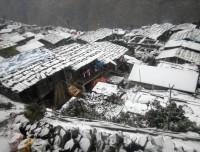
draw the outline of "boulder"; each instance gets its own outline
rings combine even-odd
[[[144,147],[147,141],[147,136],[140,136],[138,140],[138,144],[142,147]]]
[[[96,151],[99,152],[103,152],[105,146],[105,142],[101,140],[98,140],[96,146]]]
[[[78,136],[79,132],[79,130],[75,128],[74,128],[70,130],[71,136],[71,138],[76,138]]]
[[[114,134],[110,136],[109,137],[109,145],[112,145],[110,146],[115,145],[120,145],[123,141],[124,140],[120,137],[119,136],[118,134]]]
[[[71,150],[75,147],[75,143],[73,139],[72,139],[67,142],[66,143],[64,147],[65,150]]]
[[[96,140],[99,141],[99,140],[103,141],[103,137],[102,132],[96,132],[95,137],[96,135]]]
[[[82,138],[79,143],[80,147],[81,148],[83,152],[89,152],[91,147],[91,141],[87,138]]]
[[[162,136],[156,136],[158,137],[153,137],[152,140],[152,142],[154,145],[163,146],[164,140]]]
[[[104,152],[115,152],[116,149],[113,147],[109,145],[105,145],[105,147],[103,151]]]

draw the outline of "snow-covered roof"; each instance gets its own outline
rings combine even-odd
[[[177,32],[171,35],[170,39],[173,40],[181,40],[188,39],[194,41],[200,42],[200,30],[198,29],[194,29],[190,30],[185,30]]]
[[[37,49],[30,51],[22,53],[11,58],[7,59],[1,63],[0,64],[0,81],[5,88],[10,88],[12,91],[21,92],[35,84],[41,80],[46,78],[46,77],[51,75],[69,66],[71,64],[70,63],[67,59],[57,55],[50,51],[46,49],[42,48],[43,49]]]
[[[9,36],[9,40],[16,43],[20,42],[26,39],[26,38],[20,35],[14,35],[10,37]]]
[[[67,39],[71,38],[71,34],[69,33],[58,30],[57,30],[52,33],[54,33],[66,39]]]
[[[4,41],[0,41],[0,50],[12,47],[16,45],[17,44],[13,42],[8,40],[2,40]]]
[[[53,33],[49,34],[42,38],[42,40],[43,40],[52,44],[56,44],[61,41],[64,40],[64,36],[63,38],[62,36],[61,36]]]
[[[95,31],[89,31],[79,37],[79,39],[80,39],[87,42],[92,43],[102,39],[108,36],[112,35],[113,31],[111,29],[105,28],[101,28]]]
[[[158,67],[143,65],[134,65],[132,70],[129,76],[128,80],[136,82],[138,82],[153,85],[162,87],[167,88],[169,88],[169,85],[172,86],[174,85],[174,89],[182,91],[194,93],[196,90],[197,83],[198,79],[199,73],[194,71],[185,71],[174,69],[173,69]]]
[[[109,42],[94,42],[96,43],[83,45],[76,43],[69,45],[59,47],[52,51],[59,55],[65,57],[71,61],[72,63],[71,67],[72,67],[73,70],[77,70],[86,65],[97,59],[105,64],[106,64],[114,60],[115,59],[117,59],[124,55],[127,50],[128,52],[128,49],[122,46],[117,45]]]
[[[143,28],[133,30],[129,33],[126,35],[124,36],[137,36],[139,35],[150,38],[157,40],[158,38],[159,37],[165,32],[169,30],[173,27],[175,26],[169,23],[164,23],[166,24],[154,24],[151,26]]]
[[[185,30],[192,30],[196,28],[198,26],[190,23],[182,23],[184,24],[174,25],[176,26],[170,29],[172,31]]]
[[[124,58],[127,63],[132,64],[141,64],[143,62],[139,60],[134,57],[126,55],[124,55]]]
[[[27,51],[36,49],[44,46],[45,45],[38,41],[33,41],[33,42],[25,44],[25,45],[20,46],[16,48],[19,52],[26,52]]]
[[[177,47],[187,48],[190,49],[200,52],[200,43],[196,43],[192,41],[180,40],[175,41],[177,40],[169,40],[164,46],[165,49]]]
[[[35,36],[37,34],[35,34],[31,32],[27,32],[23,34],[25,36],[23,37],[30,38],[31,38]]]
[[[197,53],[187,49],[179,48],[175,48],[173,49],[165,50],[160,53],[156,58],[156,59],[160,59],[169,58],[176,57],[182,59],[186,61],[188,61],[192,63],[195,63],[196,65],[200,65],[200,53]]]
[[[124,77],[116,76],[117,75],[112,75],[108,77],[107,80],[109,82],[116,85],[120,83],[124,80]]]
[[[186,71],[190,70],[194,71],[199,72],[198,66],[194,64],[187,64],[189,63],[183,64],[178,64],[164,61],[160,61],[157,66],[158,67],[168,68],[172,68],[182,70],[186,70]]]
[[[98,82],[92,90],[94,92],[99,93],[97,94],[102,94],[107,96],[111,96],[113,94],[117,94],[118,93],[118,89],[117,85],[110,84],[101,82]]]
[[[10,33],[14,30],[10,28],[11,29],[4,29],[0,30],[0,34],[9,33]]]

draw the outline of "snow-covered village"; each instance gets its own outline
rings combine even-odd
[[[0,23],[0,152],[200,152],[200,35],[200,21],[187,22],[178,24],[167,23],[146,25],[137,28],[99,28],[85,31],[63,26],[46,26],[32,25],[1,18]]]

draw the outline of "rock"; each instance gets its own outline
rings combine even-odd
[[[119,152],[127,152],[125,149],[121,148],[120,147]]]
[[[176,151],[180,152],[184,152],[184,148],[182,146],[176,149],[178,150]]]
[[[103,152],[105,146],[105,142],[101,140],[100,140],[98,141],[97,142],[96,147],[96,151],[99,152]]]
[[[79,132],[79,130],[74,128],[70,130],[71,136],[71,138],[76,138],[78,136]]]
[[[67,150],[71,150],[74,146],[75,148],[75,144],[73,139],[70,140],[65,144],[64,149]]]
[[[79,133],[78,136],[74,139],[75,141],[80,142],[80,141],[82,137]]]
[[[138,138],[134,136],[131,138],[133,142],[136,142],[137,139]]]
[[[153,137],[152,140],[152,142],[154,145],[163,146],[164,140],[162,136],[156,136],[158,137]]]
[[[105,145],[105,150],[104,148],[103,152],[115,152],[115,148],[109,145]]]
[[[151,141],[148,141],[145,146],[145,150],[146,150],[152,149],[156,146],[152,144]]]
[[[166,139],[163,144],[163,149],[174,150],[175,146],[171,139]]]
[[[109,144],[110,145],[112,146],[113,145],[118,145],[118,146],[123,142],[123,138],[121,136],[120,138],[118,134],[114,134],[114,135],[109,136],[109,141],[110,139]]]
[[[123,140],[124,147],[127,149],[131,147],[133,145],[133,141],[129,138],[128,137],[124,137]]]
[[[16,117],[14,121],[14,123],[26,123],[30,121],[23,115],[19,115],[17,116]]]
[[[143,147],[144,147],[147,141],[147,136],[140,136],[138,140],[138,144]]]
[[[89,152],[91,147],[91,141],[87,138],[82,138],[79,143],[80,147],[83,151],[84,152]]]
[[[83,130],[81,133],[81,135],[85,138],[87,138],[91,140],[92,141],[94,141],[95,137],[95,136],[96,135],[92,134],[92,130],[90,129],[85,129],[87,130]]]
[[[103,141],[103,137],[102,132],[98,132],[94,135],[96,136],[96,140],[99,141],[99,140]]]

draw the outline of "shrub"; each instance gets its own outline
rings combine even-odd
[[[169,106],[163,107],[158,104],[157,106],[156,104],[156,110],[152,109],[145,114],[145,118],[147,122],[147,126],[152,127],[156,127],[162,129],[166,129],[168,130],[180,132],[193,131],[197,129],[196,123],[195,122],[191,122],[188,118],[184,116],[185,113],[181,106],[177,107],[177,105],[173,102],[168,105]]]
[[[8,110],[12,108],[14,105],[12,103],[8,102],[9,103],[0,103],[0,109]]]
[[[33,123],[43,118],[45,114],[45,107],[44,105],[40,103],[35,102],[30,104],[29,104],[25,106],[25,117],[29,119],[31,123]]]

